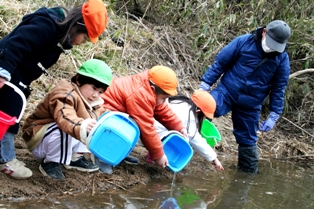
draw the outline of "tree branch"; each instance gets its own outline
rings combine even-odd
[[[284,117],[282,117],[282,118],[290,123],[301,130],[302,131],[306,133],[310,136],[312,137],[311,141],[312,143],[312,139],[314,138],[314,135],[313,135],[302,128],[296,124]]]
[[[314,72],[314,68],[309,68],[311,69],[306,69],[298,71],[292,74],[290,74],[289,79],[295,78],[296,77],[302,74],[309,73],[313,73]]]

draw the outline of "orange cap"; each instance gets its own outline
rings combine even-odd
[[[178,81],[175,72],[171,69],[167,67],[163,66],[155,66],[149,70],[148,77],[153,83],[160,87],[163,91],[172,96],[177,95],[177,91]]]
[[[191,98],[195,105],[200,108],[207,118],[213,119],[214,117],[214,113],[216,109],[216,102],[214,98],[209,93],[209,92],[202,90],[197,90],[192,94]]]
[[[104,4],[101,0],[88,0],[87,2],[83,4],[82,9],[82,16],[83,14],[84,23],[87,29],[89,38],[92,43],[97,43],[98,39],[99,36],[104,32],[108,22],[108,14],[106,8]]]

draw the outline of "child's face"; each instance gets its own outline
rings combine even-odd
[[[96,88],[94,85],[90,84],[85,84],[81,86],[80,85],[79,89],[82,95],[86,100],[87,102],[91,103],[100,98],[100,95],[104,93],[104,89],[102,88]]]
[[[161,104],[166,101],[167,98],[171,96],[169,95],[161,94],[157,94],[156,97],[156,106],[160,105]]]
[[[86,43],[86,40],[90,39],[89,38],[87,34],[83,33],[78,33],[80,34],[77,34],[72,38],[70,43],[73,45],[78,45]]]

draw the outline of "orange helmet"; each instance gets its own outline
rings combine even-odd
[[[163,91],[172,96],[178,95],[177,94],[177,90],[178,82],[175,72],[171,69],[167,67],[163,66],[155,66],[149,70],[148,77],[153,83],[160,87]]]
[[[82,13],[84,21],[84,23],[88,32],[88,34],[89,38],[92,43],[97,43],[98,39],[99,36],[104,32],[106,27],[108,23],[108,15],[105,4],[100,0],[88,0],[87,2],[83,4],[82,9]]]
[[[214,113],[216,109],[216,102],[214,98],[209,93],[209,92],[202,90],[197,90],[192,94],[191,98],[195,105],[200,108],[207,118],[213,119],[214,117]]]

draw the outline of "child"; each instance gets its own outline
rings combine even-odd
[[[93,43],[97,42],[99,37],[105,30],[108,20],[106,8],[103,2],[99,0],[90,0],[83,4],[74,8],[66,15],[62,7],[46,8],[44,7],[31,14],[26,15],[18,26],[10,33],[0,40],[0,97],[2,101],[0,103],[0,110],[11,116],[19,116],[22,105],[22,101],[19,95],[15,93],[13,89],[3,83],[8,80],[22,90],[27,98],[30,94],[31,90],[29,86],[31,82],[39,78],[43,73],[47,74],[46,70],[57,62],[61,53],[65,50],[71,49],[74,45],[84,44],[88,39]],[[14,138],[18,131],[19,124],[16,124],[7,131],[0,142],[0,171],[16,179],[25,179],[32,176],[32,171],[23,165],[25,164],[16,159],[14,143]]]
[[[183,126],[181,120],[178,118],[164,101],[169,97],[177,94],[177,87],[178,83],[177,78],[173,70],[164,66],[154,66],[154,67],[141,73],[132,76],[117,78],[113,79],[112,83],[106,92],[102,96],[105,102],[104,107],[110,110],[124,112],[130,115],[135,120],[139,127],[140,131],[140,137],[145,147],[149,152],[153,160],[160,166],[164,168],[168,165],[168,160],[163,151],[163,146],[154,126],[154,118],[157,120],[169,129],[178,131],[187,136],[186,130]],[[102,170],[103,165],[100,165],[100,170]]]
[[[206,118],[212,121],[213,117],[216,107],[216,103],[212,96],[206,91],[198,90],[193,93],[190,99],[184,95],[181,94],[176,96],[170,97],[168,100],[169,105],[175,113],[182,121],[188,132],[188,137],[190,145],[201,155],[208,161],[212,163],[217,171],[224,169],[217,157],[217,155],[213,149],[207,143],[205,139],[201,136],[199,132],[202,124],[202,121]],[[158,133],[161,138],[167,135],[169,131],[162,125],[157,121],[155,121],[155,125]],[[146,162],[151,162],[150,155],[146,155]]]
[[[42,160],[39,169],[43,175],[56,179],[64,179],[60,164],[64,165],[68,169],[75,169],[88,172],[99,170],[99,167],[86,160],[82,153],[89,152],[85,146],[85,142],[88,134],[96,123],[97,118],[106,110],[102,107],[103,101],[99,95],[105,92],[111,81],[112,77],[112,72],[109,66],[105,62],[95,59],[91,59],[83,63],[78,72],[71,80],[62,79],[57,86],[52,89],[38,105],[32,114],[28,116],[23,126],[23,137],[28,148],[36,158]]]

